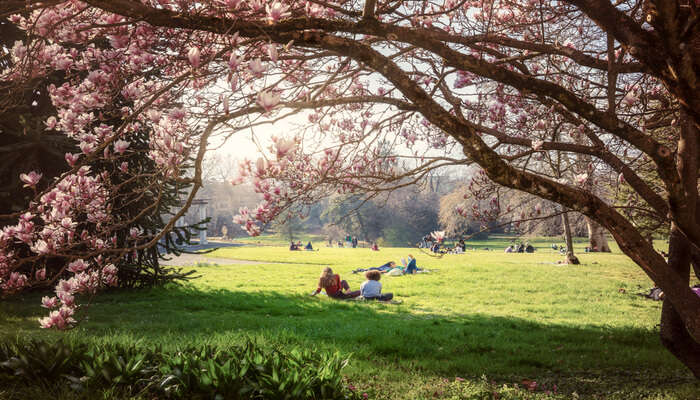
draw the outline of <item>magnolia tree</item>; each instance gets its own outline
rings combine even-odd
[[[700,6],[696,0],[634,1],[579,0],[377,1],[151,0],[21,1],[8,19],[26,32],[26,38],[8,49],[14,61],[0,79],[21,85],[57,70],[65,71],[65,82],[50,89],[57,115],[47,119],[45,128],[80,142],[81,152],[66,157],[72,169],[57,181],[45,182],[27,170],[22,178],[37,197],[3,234],[0,271],[4,291],[18,290],[42,276],[16,274],[19,246],[29,260],[62,252],[78,237],[96,245],[66,268],[75,273],[74,282],[57,286],[58,299],[45,305],[71,313],[67,294],[82,290],[86,275],[102,266],[101,275],[110,276],[104,261],[126,251],[110,246],[109,231],[116,223],[105,206],[114,189],[101,171],[83,167],[96,158],[117,160],[129,150],[130,134],[144,127],[152,130],[149,156],[159,165],[162,179],[175,175],[186,158],[194,157],[191,199],[201,182],[201,160],[211,140],[292,116],[308,118],[309,126],[292,136],[279,133],[264,156],[241,164],[239,181],[250,178],[265,201],[255,210],[242,209],[236,219],[250,233],[294,205],[309,204],[326,195],[388,190],[415,182],[436,168],[475,162],[494,183],[529,193],[581,213],[608,230],[620,247],[665,293],[660,332],[664,346],[700,377],[700,299],[689,287],[691,261],[700,244],[697,179],[698,125],[700,118],[699,74],[700,26],[696,23]],[[670,229],[669,260],[662,257],[632,220],[640,215]],[[554,155],[573,159],[573,167],[550,172]],[[85,236],[74,224],[86,221],[105,228]],[[129,103],[115,103],[113,93],[120,93]],[[46,326],[70,324],[56,316],[57,323],[41,322]],[[124,164],[123,173],[135,175],[139,172]],[[157,236],[139,246],[154,245]]]

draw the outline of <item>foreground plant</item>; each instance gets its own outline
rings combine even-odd
[[[85,170],[82,161],[122,156],[130,151],[129,136],[142,127],[152,130],[149,155],[158,166],[160,179],[175,176],[189,155],[195,159],[190,202],[201,182],[201,162],[211,137],[273,122],[306,109],[311,128],[292,137],[276,136],[267,154],[242,164],[240,179],[252,179],[264,201],[256,210],[242,210],[236,220],[252,234],[260,233],[260,226],[298,204],[309,204],[330,193],[379,192],[415,182],[433,168],[476,163],[490,181],[535,195],[581,213],[606,228],[621,247],[667,295],[662,311],[661,336],[666,348],[700,377],[700,299],[689,288],[691,258],[699,260],[700,230],[698,207],[698,128],[700,124],[698,3],[694,1],[514,0],[407,2],[343,1],[339,3],[234,1],[92,0],[86,1],[18,2],[10,21],[25,30],[28,38],[12,47],[13,64],[0,79],[19,85],[55,70],[66,72],[65,83],[50,89],[57,114],[46,126],[79,141],[81,152],[71,171],[38,194],[24,221],[3,234],[7,245],[1,259],[4,290],[19,290],[35,279],[35,274],[10,275],[31,259],[60,253],[83,233],[70,228],[73,218],[103,227],[82,239],[93,244],[81,259],[92,258],[93,269],[104,268],[99,257],[124,255],[126,248],[112,248],[109,226],[115,226],[106,207],[115,190],[101,170]],[[641,215],[670,230],[670,259],[666,261],[633,221]],[[40,211],[39,201],[61,185],[58,195],[77,190],[87,184],[82,201],[51,201]],[[563,168],[550,168],[561,156],[578,160]],[[26,170],[28,190],[42,187]],[[102,120],[105,111],[121,118],[108,124]],[[135,248],[152,245],[163,235],[163,231]],[[20,256],[11,249],[21,241],[27,252]],[[120,93],[130,104],[114,103],[113,93]],[[138,170],[126,164],[124,174],[138,177]],[[66,228],[59,224],[64,214],[72,219]],[[621,200],[615,196],[622,188],[629,194]]]

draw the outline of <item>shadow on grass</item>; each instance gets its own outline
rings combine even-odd
[[[387,305],[364,302],[346,302],[269,292],[237,292],[226,290],[199,290],[188,287],[171,287],[137,291],[119,291],[102,295],[90,306],[89,319],[68,335],[78,340],[113,341],[136,341],[174,347],[209,343],[224,347],[236,344],[245,337],[253,337],[263,344],[311,347],[321,351],[337,351],[354,354],[350,373],[361,379],[379,373],[396,375],[392,379],[416,376],[431,378],[478,377],[483,374],[500,382],[519,382],[523,377],[556,384],[563,390],[581,394],[607,392],[630,386],[656,388],[681,384],[696,385],[691,375],[660,346],[656,331],[631,328],[556,325],[509,317],[498,317],[480,314],[446,316],[413,312],[409,305]],[[38,308],[39,294],[0,303],[0,337],[23,336],[54,336],[62,333],[39,331],[36,320],[45,310]]]

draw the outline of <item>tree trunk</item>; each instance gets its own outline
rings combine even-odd
[[[611,252],[608,242],[606,234],[606,230],[599,224],[590,218],[586,216],[585,218],[588,230],[589,242],[589,246],[591,251],[598,252]]]
[[[572,235],[568,216],[568,212],[564,212],[562,215],[562,222],[564,230],[566,246],[567,247],[566,256],[566,264],[580,264],[579,260],[574,254]]]
[[[700,379],[700,344],[689,333],[675,308],[671,304],[667,297],[663,300],[660,327],[660,338],[663,345],[677,358],[685,365],[689,368],[696,377]],[[672,269],[677,272],[679,276],[689,283],[690,265],[690,245],[685,237],[678,230],[674,224],[671,231],[669,250],[669,264]]]

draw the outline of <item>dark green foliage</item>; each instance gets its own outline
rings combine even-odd
[[[63,340],[52,343],[34,340],[0,345],[0,388],[11,383],[20,387],[39,384],[52,388],[67,386],[79,392],[96,392],[108,390],[131,395],[164,396],[174,398],[278,399],[350,399],[353,394],[344,388],[341,372],[348,362],[338,354],[317,354],[307,350],[263,349],[249,339],[243,346],[224,351],[212,346],[192,347],[166,353],[159,346],[142,348],[136,346],[115,344],[91,345],[79,345]]]

